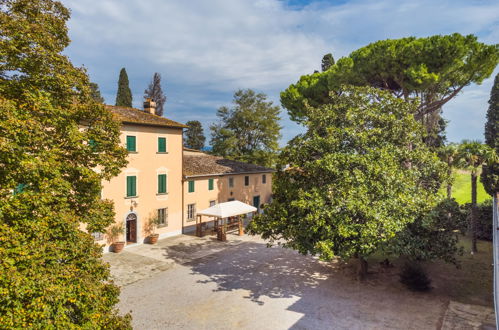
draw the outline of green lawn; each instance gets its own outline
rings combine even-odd
[[[454,180],[452,190],[452,197],[460,204],[471,203],[471,178],[470,174],[463,171],[454,171]],[[481,182],[479,177],[478,179],[477,200],[479,204],[480,203],[486,200],[492,197],[486,193]],[[446,186],[444,184],[442,191],[445,193]]]

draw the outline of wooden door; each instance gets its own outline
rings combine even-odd
[[[126,226],[126,238],[127,242],[132,243],[136,243],[137,241],[137,217],[136,215],[132,213],[127,217]]]

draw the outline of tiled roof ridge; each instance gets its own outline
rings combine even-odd
[[[146,112],[137,108],[121,106],[109,105],[104,106],[115,115],[116,119],[124,123],[129,123],[142,125],[155,126],[159,126],[177,128],[184,128],[188,127],[185,125],[167,118]]]

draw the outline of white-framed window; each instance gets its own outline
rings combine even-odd
[[[216,200],[213,200],[209,201],[210,208],[211,207],[213,206],[216,205]]]
[[[100,232],[95,232],[91,233],[91,235],[95,241],[100,241],[104,239],[104,233]]]
[[[168,208],[162,208],[157,210],[158,212],[158,227],[163,227],[168,225]]]
[[[187,211],[187,220],[190,221],[194,220],[195,218],[196,209],[195,204],[188,204]]]

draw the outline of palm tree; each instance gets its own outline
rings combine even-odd
[[[456,165],[456,162],[458,159],[459,152],[457,144],[451,143],[440,148],[439,152],[439,156],[441,160],[445,162],[448,166],[447,171],[448,171],[447,186],[447,197],[448,199],[452,198],[452,187],[453,179],[452,175],[453,173],[453,169]]]
[[[481,166],[487,163],[496,161],[497,157],[494,150],[478,141],[463,140],[458,149],[458,163],[459,167],[469,170],[471,174],[471,225],[472,243],[471,252],[476,254],[477,250],[476,226],[477,222],[477,179]]]

